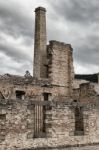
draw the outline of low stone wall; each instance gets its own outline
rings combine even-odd
[[[99,150],[99,143],[89,143],[91,144],[86,144],[72,145],[65,145],[63,146],[59,145],[61,146],[51,147],[44,147],[40,148],[42,147],[37,148],[27,149],[21,149],[24,150]]]

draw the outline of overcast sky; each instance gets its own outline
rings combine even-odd
[[[95,73],[99,72],[99,0],[0,0],[0,74],[10,73],[11,74],[19,74],[24,75],[25,71],[28,70],[32,73],[33,67],[32,68],[33,60],[33,51],[34,29],[34,18],[35,20],[34,10],[36,7],[41,6],[46,7],[47,11],[47,34],[48,40],[56,40],[71,44],[73,48],[74,58],[74,64],[75,72],[80,74],[85,73]]]

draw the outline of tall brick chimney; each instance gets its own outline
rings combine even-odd
[[[45,78],[46,76],[46,59],[47,55],[46,52],[47,54],[46,47],[47,42],[46,31],[46,9],[42,7],[39,7],[35,9],[35,30],[34,45],[34,77],[39,78]]]

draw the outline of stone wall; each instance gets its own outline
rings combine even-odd
[[[71,96],[66,94],[69,88],[70,90],[70,88],[66,86],[62,86],[54,85],[52,84],[52,80],[51,78],[42,80],[39,80],[35,78],[31,77],[22,77],[18,76],[20,77],[8,76],[2,76],[0,79],[0,90],[3,95],[5,99],[16,99],[16,92],[17,90],[22,91],[24,91],[25,92],[24,99],[40,100],[44,100],[43,95],[43,93],[49,93],[49,99],[47,100],[57,100],[55,101],[59,100],[61,101],[70,99],[72,100]],[[37,97],[38,94],[38,99]]]
[[[39,148],[25,149],[21,149],[24,150],[93,150],[91,149],[96,150],[98,150],[99,148],[99,143],[93,143],[91,144],[87,144],[83,145],[85,144],[79,145],[75,145],[71,146],[69,145],[65,146],[67,145],[55,147],[51,147],[45,148],[47,147]]]
[[[43,100],[43,93],[46,92],[50,93],[52,92],[52,88],[50,82],[51,81],[47,79],[45,80],[46,79],[42,80],[38,80],[32,77],[28,77],[18,76],[18,77],[10,75],[8,76],[9,75],[5,76],[5,75],[1,77],[0,80],[0,90],[2,95],[3,93],[4,98],[7,99],[16,99],[16,92],[17,90],[22,91],[24,91],[25,92],[24,99],[30,100],[31,99],[36,101],[37,100]]]
[[[99,97],[99,91],[98,93],[99,88],[99,84],[88,82],[90,81],[82,80],[74,80],[73,91],[73,99],[79,101],[93,103],[94,101],[94,103],[98,101]]]
[[[80,103],[78,104],[74,102],[73,103],[67,102],[53,102],[55,101],[49,102],[36,102],[32,100],[31,101],[23,100],[0,100],[0,108],[1,124],[3,124],[3,129],[1,125],[0,128],[1,132],[0,137],[1,141],[0,145],[0,149],[5,150],[5,149],[10,150],[14,150],[16,147],[16,150],[33,148],[45,147],[62,147],[66,146],[67,148],[65,149],[69,149],[68,144],[72,147],[73,145],[75,150],[76,149],[74,145],[85,145],[93,143],[98,143],[99,141],[99,110],[98,103],[94,105],[89,104],[85,104],[85,105]],[[40,129],[39,131],[41,136],[34,136],[35,134],[35,121],[39,123],[40,119],[36,120],[35,119],[35,106],[37,105],[42,106],[46,106],[45,113],[45,119],[44,123],[46,128],[45,132],[46,133],[41,135]],[[84,135],[75,135],[75,119],[74,110],[76,106],[80,106],[83,107],[84,128]],[[40,127],[38,123],[36,128]],[[57,148],[54,150],[59,149]]]
[[[69,95],[70,97],[72,94],[72,86],[74,74],[73,65],[72,54],[72,50],[71,45],[63,43],[56,41],[50,41],[50,43],[48,47],[48,51],[49,55],[48,59],[49,65],[49,78],[50,78],[52,82],[51,82],[53,86],[60,87],[60,89],[64,87],[65,92],[64,95],[67,96]]]

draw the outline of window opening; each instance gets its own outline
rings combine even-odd
[[[84,133],[84,125],[83,116],[83,112],[82,107],[76,107],[75,110],[75,135],[83,135]]]
[[[24,91],[16,90],[16,98],[19,99],[24,99],[25,92]]]

